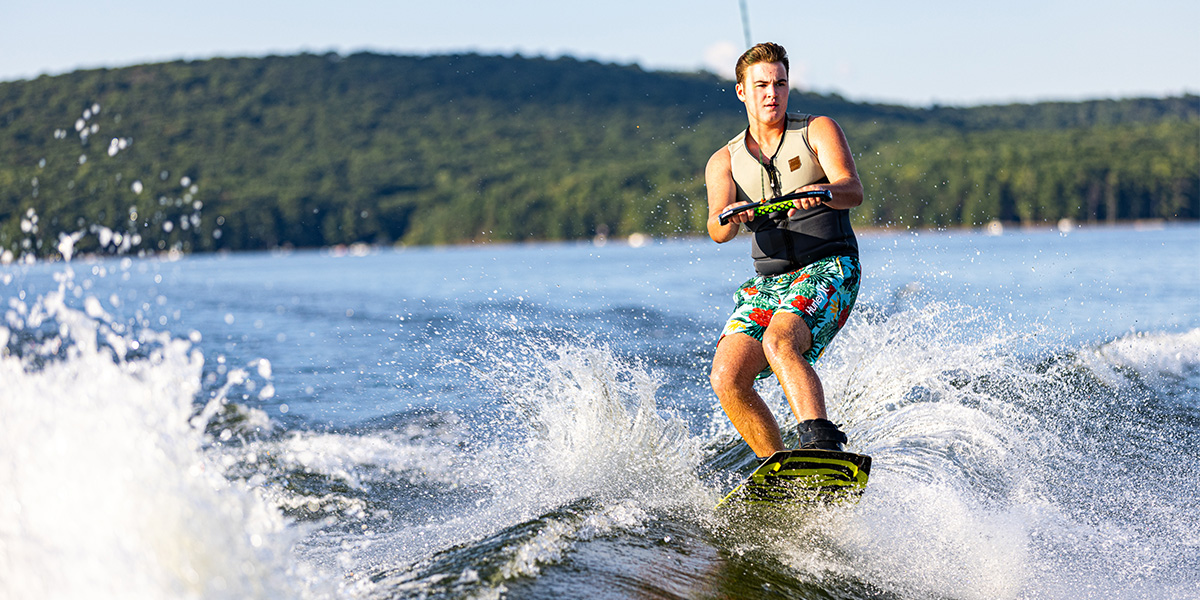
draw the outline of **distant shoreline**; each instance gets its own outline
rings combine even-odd
[[[686,235],[657,237],[635,234],[628,236],[608,237],[601,242],[594,238],[579,238],[563,240],[481,241],[439,244],[374,244],[360,243],[344,245],[300,247],[285,245],[266,249],[198,251],[187,252],[176,250],[118,254],[78,253],[71,259],[72,263],[125,258],[150,258],[173,261],[192,256],[213,256],[260,253],[285,255],[297,252],[313,252],[338,257],[361,257],[388,251],[455,249],[549,245],[578,245],[643,247],[658,242],[687,241],[708,239],[701,233]],[[854,227],[858,235],[867,237],[927,233],[973,233],[991,237],[1019,234],[1054,233],[1065,235],[1077,231],[1094,231],[1108,229],[1130,229],[1142,231],[1155,231],[1176,227],[1200,227],[1200,220],[1190,219],[1171,220],[1161,219],[1143,219],[1104,223],[1076,223],[1066,230],[1054,224],[1007,224],[1000,233],[989,232],[987,227],[890,227],[866,226]],[[61,255],[41,257],[31,263],[18,258],[0,264],[0,268],[21,264],[56,263],[63,262]],[[640,241],[630,244],[630,238]]]

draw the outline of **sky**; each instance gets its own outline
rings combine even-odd
[[[739,0],[551,2],[529,0],[477,1],[291,0],[207,0],[203,2],[46,0],[6,2],[0,44],[0,81],[26,79],[84,68],[115,67],[182,59],[280,54],[371,51],[400,54],[475,53],[575,58],[638,65],[647,70],[708,71],[732,77],[732,65],[746,45]],[[744,0],[753,41],[777,41],[789,50],[793,88],[841,95],[853,100],[928,106],[1163,96],[1200,92],[1200,2],[1193,0],[1142,0],[1136,3],[1108,0],[912,1],[803,2]]]

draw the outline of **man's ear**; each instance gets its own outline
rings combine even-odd
[[[735,85],[736,94],[739,100],[745,101],[744,88],[740,82]]]

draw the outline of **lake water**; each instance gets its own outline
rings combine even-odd
[[[700,240],[457,247],[76,260],[0,267],[0,598],[1194,598],[1200,585],[1200,487],[1190,469],[1200,450],[1200,227],[1187,225],[1006,232],[862,233],[863,286],[857,310],[819,364],[833,418],[850,436],[850,449],[874,456],[871,482],[859,502],[787,513],[721,514],[711,507],[750,467],[753,455],[732,430],[707,386],[707,366],[733,290],[752,273],[745,239],[721,246]],[[761,384],[781,423],[793,423],[774,380]]]

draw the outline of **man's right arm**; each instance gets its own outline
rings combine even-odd
[[[707,229],[711,238],[718,243],[724,243],[734,238],[737,234],[741,223],[751,220],[753,215],[751,210],[732,216],[727,225],[720,225],[719,215],[725,210],[736,203],[736,188],[732,177],[730,153],[727,147],[721,147],[708,161],[705,172],[709,214],[707,222]]]

